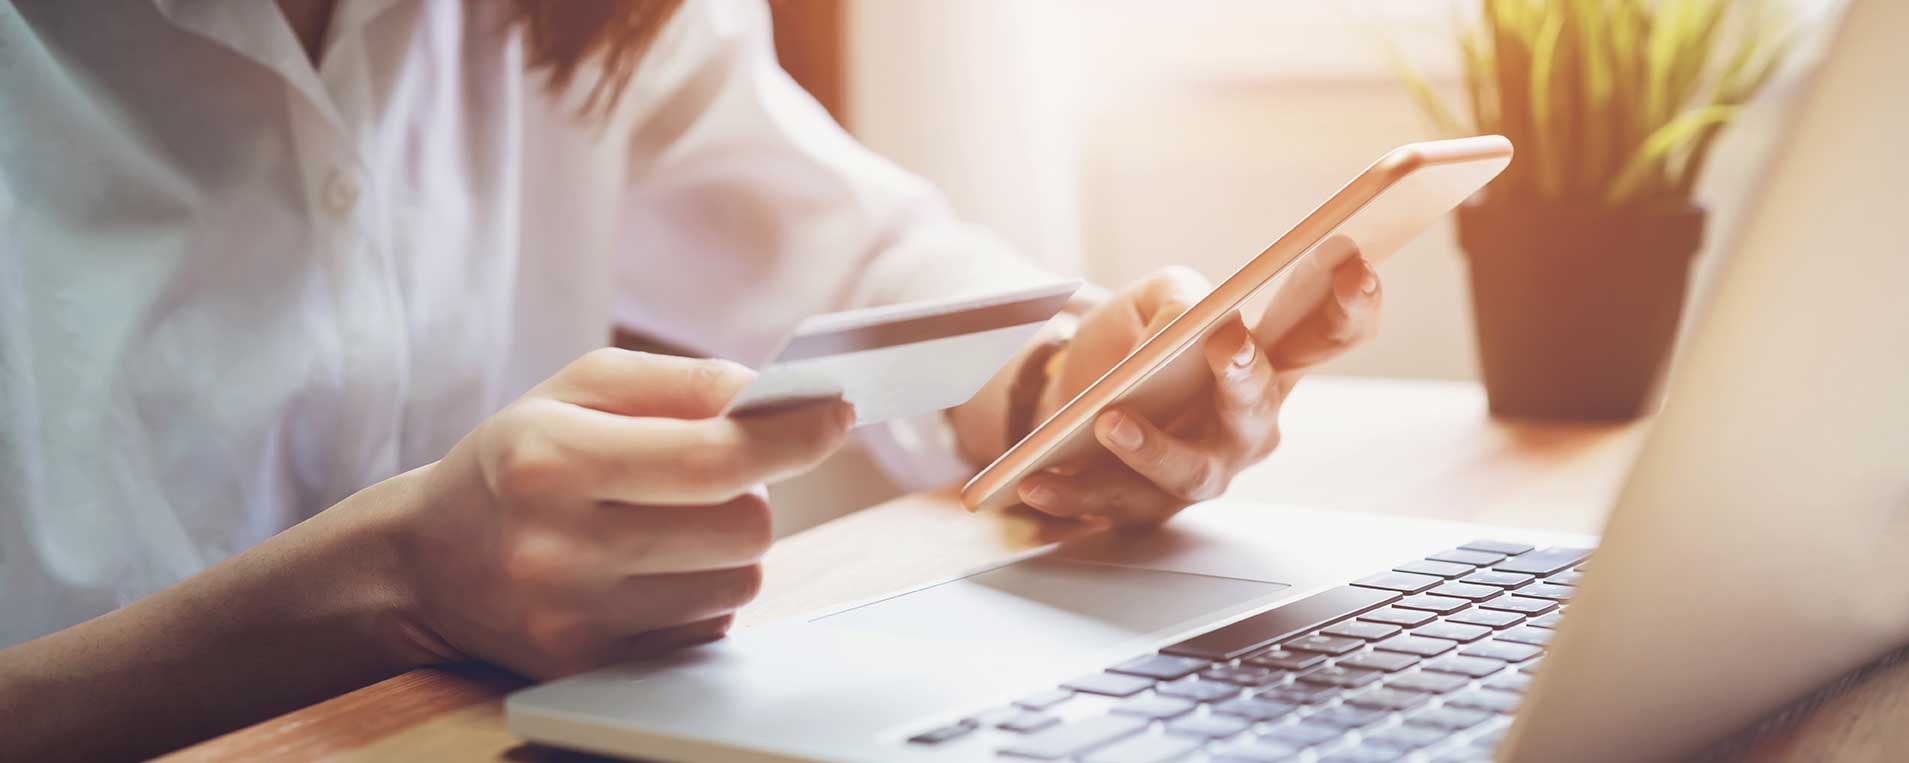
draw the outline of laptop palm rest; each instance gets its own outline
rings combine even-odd
[[[1048,649],[1056,658],[1158,638],[1212,619],[1214,613],[1266,601],[1289,586],[1282,583],[1086,562],[1040,556],[818,618],[813,625],[915,640],[961,644],[964,650],[980,645],[1023,654]]]

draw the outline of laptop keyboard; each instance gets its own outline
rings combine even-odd
[[[1565,609],[1591,550],[1482,540],[1427,556],[1221,627],[952,724],[923,731],[907,743],[930,748],[983,734],[1002,759],[1099,763],[1151,763],[1167,761],[1347,763],[1374,761],[1489,761]]]

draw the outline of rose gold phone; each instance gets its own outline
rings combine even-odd
[[[1513,148],[1507,139],[1493,135],[1404,145],[1387,153],[1211,292],[1195,306],[1154,335],[967,483],[961,497],[970,510],[1001,508],[1019,503],[1015,487],[1024,474],[1092,456],[1102,448],[1092,436],[1092,421],[1101,410],[1116,405],[1158,422],[1170,419],[1175,407],[1201,393],[1213,380],[1197,348],[1237,310],[1260,311],[1256,295],[1269,294],[1254,333],[1263,344],[1282,335],[1328,293],[1331,271],[1356,251],[1376,264],[1497,176],[1510,162]],[[1276,281],[1282,282],[1276,294],[1265,289]]]

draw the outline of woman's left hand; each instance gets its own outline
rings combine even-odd
[[[1033,474],[1018,485],[1019,496],[1025,504],[1048,514],[1122,524],[1161,522],[1189,504],[1221,495],[1237,472],[1269,455],[1279,442],[1277,418],[1280,406],[1303,370],[1335,356],[1376,332],[1381,307],[1378,276],[1363,258],[1355,256],[1333,271],[1331,292],[1305,319],[1263,348],[1237,315],[1209,338],[1203,352],[1216,382],[1210,396],[1169,421],[1153,421],[1116,407],[1100,414],[1093,427],[1096,438],[1111,455]],[[1041,418],[1086,387],[1164,325],[1199,301],[1211,288],[1201,276],[1185,268],[1170,268],[1138,281],[1085,315],[1044,400]]]

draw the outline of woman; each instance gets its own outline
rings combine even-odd
[[[775,65],[764,6],[755,2],[280,0],[275,4],[175,0],[109,4],[16,0],[0,16],[0,305],[0,647],[0,717],[9,718],[9,753],[87,758],[156,752],[423,664],[480,658],[541,679],[719,636],[756,589],[771,530],[761,484],[811,467],[844,442],[851,412],[835,403],[742,421],[716,415],[751,374],[737,364],[598,349],[612,323],[714,356],[748,357],[808,313],[1028,284],[1045,276],[951,216],[930,189],[855,145]],[[1112,456],[1069,474],[1043,473],[1019,487],[1027,504],[1056,516],[1153,523],[1206,496],[1274,447],[1277,406],[1301,369],[1371,332],[1378,310],[1377,277],[1357,260],[1336,272],[1334,291],[1301,326],[1264,348],[1234,324],[1207,345],[1217,393],[1175,423],[1107,412],[1095,431]],[[872,435],[880,460],[912,485],[958,478],[1003,450],[1030,421],[1077,391],[1205,292],[1196,275],[1170,270],[1083,302],[1081,319],[1042,336],[967,405]],[[1038,383],[1038,404],[1009,391]]]

